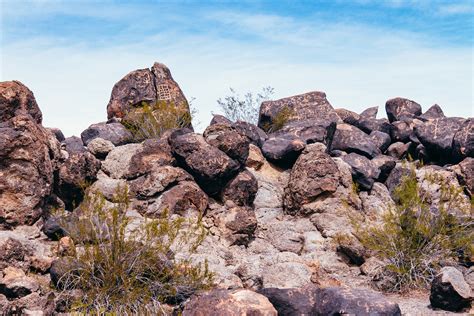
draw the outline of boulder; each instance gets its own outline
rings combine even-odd
[[[391,138],[393,142],[401,142],[405,143],[409,141],[410,141],[410,137],[413,132],[415,124],[413,119],[404,119],[406,120],[392,122],[392,127],[390,132]]]
[[[1,236],[0,241],[0,271],[10,266],[16,266],[23,267],[28,256],[32,255],[31,249],[15,238],[5,236]]]
[[[374,183],[375,179],[377,179],[379,175],[379,172],[376,166],[369,159],[364,156],[359,155],[355,153],[350,153],[350,154],[343,156],[342,159],[351,166],[353,181],[357,183],[360,189],[365,190],[370,190]]]
[[[249,148],[249,155],[246,162],[246,167],[251,168],[258,170],[264,165],[265,159],[260,149],[256,146],[250,143]]]
[[[82,153],[87,151],[87,150],[84,146],[83,142],[80,137],[74,136],[72,136],[67,138],[62,142],[62,146],[69,154],[78,153]]]
[[[279,315],[293,316],[308,315],[313,315],[314,306],[317,302],[316,289],[314,286],[311,285],[300,288],[283,289],[279,288],[265,288],[258,291],[262,295],[266,296],[277,311]]]
[[[316,119],[309,120],[303,120],[291,122],[288,123],[279,130],[271,134],[272,137],[294,137],[300,139],[307,144],[318,142],[320,143],[329,144],[333,137],[336,127],[336,123],[328,120]]]
[[[247,159],[249,152],[249,145],[250,141],[247,137],[242,135],[235,129],[233,127],[226,124],[215,124],[207,127],[203,134],[204,138],[205,138],[207,143],[217,148],[242,165],[244,165]]]
[[[390,122],[397,121],[401,120],[401,118],[413,118],[418,116],[422,114],[420,105],[414,101],[408,99],[397,97],[398,98],[391,99],[387,101],[385,106],[388,118]]]
[[[47,130],[51,132],[60,143],[64,141],[65,139],[65,137],[62,131],[58,128],[46,128]]]
[[[87,146],[87,148],[96,158],[100,159],[104,159],[110,151],[112,151],[115,147],[113,143],[111,141],[100,138],[96,138],[89,142]]]
[[[454,267],[443,267],[439,273],[432,282],[431,287],[430,300],[432,308],[433,307],[455,312],[460,311],[471,306],[471,303],[474,297],[471,288],[464,278],[462,273]]]
[[[234,206],[223,212],[222,212],[216,221],[217,225],[221,228],[226,239],[229,241],[230,245],[243,245],[247,246],[255,237],[255,231],[257,227],[257,219],[254,210],[251,208],[246,206],[242,207],[238,206]]]
[[[57,195],[65,204],[67,209],[72,211],[82,200],[83,198],[85,186],[89,183],[91,183],[97,179],[97,173],[100,169],[101,163],[90,152],[85,152],[83,153],[77,153],[71,154],[67,160],[59,166],[57,181],[55,191]]]
[[[133,142],[133,135],[125,126],[120,123],[112,123],[108,124],[104,122],[101,123],[93,124],[81,133],[81,138],[83,142],[86,147],[94,138],[101,138],[110,141],[113,145],[118,146]]]
[[[435,104],[432,106],[425,112],[419,116],[419,119],[426,121],[427,120],[440,118],[444,118],[445,116],[441,108],[438,104]]]
[[[341,120],[331,105],[326,98],[326,94],[323,92],[318,92],[316,91],[272,101],[263,101],[260,108],[258,126],[264,130],[275,121],[281,111],[287,109],[291,111],[291,114],[287,122],[311,119],[321,119],[336,122]]]
[[[377,156],[371,160],[372,163],[378,170],[379,175],[377,179],[380,182],[385,182],[390,173],[395,166],[396,164],[396,159],[392,157],[384,155],[380,155],[378,156]]]
[[[400,160],[401,159],[406,158],[408,155],[408,151],[410,147],[411,143],[395,142],[390,145],[387,150],[386,154],[389,156]]]
[[[79,273],[80,267],[81,269],[81,264],[75,258],[71,257],[62,257],[53,261],[50,268],[50,274],[51,280],[53,284],[57,289],[61,289],[65,286],[65,282],[67,282],[67,278],[66,275]]]
[[[336,109],[335,110],[335,111],[345,124],[346,123],[352,125],[354,125],[356,121],[357,121],[361,118],[360,115],[352,111],[346,109],[340,108]]]
[[[367,108],[367,109],[360,113],[361,118],[362,117],[371,118],[375,119],[377,115],[378,111],[378,106],[374,106],[374,107]]]
[[[178,161],[179,165],[183,167],[194,177],[196,181],[206,193],[213,195],[217,194],[227,182],[239,171],[240,167],[239,163],[229,157],[223,152],[215,147],[207,143],[203,137],[194,133],[189,133],[170,138],[170,143],[172,150]]]
[[[200,316],[204,315],[211,316],[222,316],[220,315],[233,316],[249,315],[256,316],[276,316],[277,312],[270,302],[265,296],[249,290],[245,289],[223,290],[225,289],[216,289],[195,296],[187,303],[183,311],[183,316]]]
[[[427,150],[432,160],[444,162],[448,162],[452,160],[453,146],[453,140],[455,135],[466,120],[462,118],[451,117],[449,118],[443,118],[430,120],[416,126],[415,131],[417,137]]]
[[[459,172],[457,172],[457,176],[459,183],[465,187],[471,197],[474,193],[474,158],[468,157],[469,158],[465,158],[462,162],[458,164],[459,168]]]
[[[184,95],[179,86],[174,80],[169,69],[164,65],[160,63],[155,63],[151,69],[141,69],[133,71],[128,74],[113,86],[110,100],[107,106],[107,113],[109,119],[114,117],[119,118],[125,117],[128,113],[141,106],[142,102],[150,104],[154,104],[159,101],[167,102],[176,106],[182,107],[184,111],[189,113],[189,105]]]
[[[340,177],[337,165],[330,156],[321,150],[321,147],[315,144],[308,147],[297,160],[291,171],[288,185],[285,189],[284,204],[287,211],[291,213],[297,212],[302,205],[310,203],[314,201],[321,196],[326,196],[335,192],[338,186]]]
[[[313,311],[314,315],[340,315],[344,314],[355,315],[376,315],[397,316],[402,314],[398,304],[390,302],[382,295],[374,291],[363,289],[353,289],[337,287],[330,287],[326,288],[318,289],[317,294],[317,303]]]
[[[23,297],[39,289],[39,285],[37,281],[31,277],[25,275],[25,273],[21,269],[13,267],[8,267],[3,270],[3,276],[0,280],[0,293],[11,299],[16,298]]]
[[[232,125],[233,123],[233,122],[224,116],[222,115],[217,114],[213,114],[213,117],[209,125],[220,124],[228,125]]]
[[[300,154],[306,146],[305,142],[298,138],[294,136],[290,135],[271,137],[267,140],[265,142],[262,147],[262,153],[266,159],[282,167],[288,168],[292,166]]]
[[[474,118],[469,118],[463,123],[455,134],[453,140],[453,154],[455,159],[459,161],[466,157],[474,157]]]
[[[261,147],[265,141],[268,137],[266,133],[260,128],[255,125],[254,124],[239,120],[233,124],[232,123],[232,127],[238,131],[241,135],[245,136],[249,139],[250,143],[255,145],[259,147]]]
[[[356,121],[352,124],[367,134],[369,134],[373,131],[380,131],[385,133],[390,134],[390,132],[392,127],[387,119],[383,118],[379,119],[363,117],[360,118],[360,119]]]
[[[149,139],[144,141],[138,151],[134,152],[130,159],[130,161],[126,178],[134,178],[147,173],[153,168],[161,166],[172,166],[176,165],[176,161],[174,157],[170,146],[166,137],[163,136],[158,139]]]
[[[236,204],[242,206],[250,206],[252,205],[258,190],[258,184],[257,180],[253,174],[247,170],[243,170],[245,171],[240,172],[236,177],[229,181],[222,191],[221,194],[221,200],[224,202],[228,201],[232,201]]]
[[[46,221],[45,219],[45,221],[42,228],[43,233],[49,238],[53,240],[58,240],[62,237],[66,236],[67,234],[67,230],[64,226],[59,217],[50,216]]]
[[[383,132],[377,131],[372,131],[369,136],[373,142],[379,149],[382,153],[390,146],[391,142],[391,138],[389,134]]]
[[[385,185],[389,191],[391,195],[394,200],[396,199],[396,196],[394,196],[395,189],[401,184],[403,178],[412,174],[411,166],[404,163],[396,163],[395,167],[392,170],[387,178],[385,182]]]
[[[348,153],[354,152],[355,153],[366,156],[368,158],[372,158],[382,153],[372,140],[371,137],[356,127],[348,124],[342,123],[343,124],[338,124],[335,132],[330,147],[331,151],[334,150],[340,150],[345,151]]]
[[[34,123],[38,124],[42,124],[42,113],[31,90],[28,89],[25,85],[18,81],[7,81],[3,82],[0,82],[0,122],[5,122],[19,115],[29,115]]]

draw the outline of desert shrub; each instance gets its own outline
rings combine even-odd
[[[283,128],[287,122],[291,119],[294,114],[294,110],[286,106],[283,106],[277,113],[273,118],[271,122],[268,122],[264,124],[262,128],[265,132],[270,133],[275,132]]]
[[[432,204],[431,198],[427,193],[422,191],[415,174],[415,170],[412,169],[409,175],[403,177],[401,183],[394,192],[395,196],[396,206],[388,211],[383,218],[382,224],[366,227],[360,226],[356,227],[358,237],[363,245],[386,263],[382,277],[391,282],[383,282],[386,291],[404,291],[411,288],[426,287],[430,284],[443,262],[472,257],[474,253],[474,222],[469,207],[461,202],[462,189],[449,185],[446,180],[433,176],[430,180],[440,186],[440,197],[437,207]]]
[[[270,100],[275,90],[271,87],[264,87],[260,93],[247,92],[243,97],[232,88],[230,88],[231,94],[223,98],[219,98],[217,102],[226,117],[233,121],[242,120],[250,123],[257,124],[259,113],[260,102]]]
[[[178,105],[171,102],[160,100],[153,104],[150,104],[146,102],[142,102],[140,107],[134,107],[130,110],[122,121],[122,123],[133,135],[136,140],[139,141],[152,138],[158,138],[162,135],[164,131],[175,128],[182,128],[191,126],[192,116],[194,110],[190,112],[187,105]]]
[[[127,188],[118,188],[113,206],[99,193],[90,193],[76,211],[79,215],[68,219],[68,233],[78,247],[75,257],[77,264],[60,279],[61,288],[67,293],[68,290],[79,289],[83,293],[80,299],[73,302],[71,310],[80,313],[125,315],[130,314],[163,314],[162,303],[177,304],[183,301],[197,291],[212,287],[213,274],[208,270],[207,263],[195,266],[188,260],[179,260],[175,258],[173,250],[183,251],[192,254],[203,240],[206,232],[199,220],[193,221],[178,216],[174,217],[164,211],[161,217],[156,219],[148,219],[140,223],[132,223],[126,212],[129,202],[129,193]]]

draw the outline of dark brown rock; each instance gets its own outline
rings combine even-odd
[[[401,120],[401,118],[413,118],[422,114],[421,110],[421,106],[417,103],[411,100],[403,98],[397,97],[398,98],[391,99],[387,101],[385,106],[388,118],[390,122],[397,121]]]
[[[97,173],[100,169],[101,163],[90,152],[86,152],[82,153],[72,153],[67,160],[59,167],[57,184],[56,185],[56,193],[64,202],[67,209],[72,211],[74,207],[78,206],[83,199],[85,186],[89,183],[91,183],[97,179]]]
[[[63,141],[61,146],[70,154],[77,153],[82,153],[87,151],[87,150],[84,146],[83,142],[80,137],[74,136],[72,136],[67,138]]]
[[[250,206],[252,205],[258,190],[258,183],[256,177],[250,172],[246,170],[241,172],[225,186],[221,193],[221,197],[222,201],[232,201],[236,204],[242,206]]]
[[[335,111],[342,120],[345,123],[353,125],[361,118],[360,115],[352,111],[346,109],[340,108],[336,109],[335,110]]]
[[[260,128],[255,125],[254,124],[242,121],[238,121],[231,125],[240,133],[240,134],[245,136],[249,139],[250,143],[255,145],[259,147],[261,147],[266,139],[268,138],[267,134]]]
[[[411,175],[412,170],[410,166],[403,163],[397,163],[390,173],[385,182],[385,185],[389,191],[392,197],[395,201],[397,197],[394,194],[396,188],[401,184],[403,177]]]
[[[211,195],[217,194],[223,187],[239,170],[239,163],[229,157],[223,152],[213,146],[208,144],[202,136],[194,133],[187,133],[187,134],[176,136],[169,139],[172,150],[176,157],[180,166],[184,167],[195,179],[196,181],[205,192]]]
[[[226,154],[231,158],[237,161],[242,165],[244,165],[247,159],[249,152],[249,146],[250,142],[248,138],[242,135],[234,128],[226,124],[215,124],[207,127],[203,134],[204,138],[205,138],[207,143],[217,148]]]
[[[258,126],[264,130],[267,125],[272,123],[277,115],[285,108],[291,110],[292,114],[287,122],[310,119],[321,119],[336,122],[341,120],[326,98],[326,93],[316,91],[272,101],[263,101],[260,108]]]
[[[81,264],[73,257],[61,257],[61,258],[54,260],[51,265],[50,270],[50,274],[51,280],[54,286],[58,289],[62,289],[66,281],[65,277],[67,273],[73,275],[79,273],[79,269],[81,268]]]
[[[243,245],[247,246],[255,237],[254,233],[257,227],[257,219],[254,211],[252,208],[245,206],[237,206],[231,207],[223,214],[222,213],[218,220],[218,225],[223,226],[224,235],[231,245]]]
[[[220,124],[232,125],[233,123],[233,122],[224,116],[222,115],[217,114],[213,114],[213,117],[209,125]]]
[[[372,131],[369,136],[375,145],[379,148],[382,153],[390,146],[391,142],[391,138],[389,134],[383,132],[377,131]]]
[[[457,312],[470,307],[473,299],[473,294],[469,285],[465,280],[462,273],[454,267],[444,267],[438,275],[436,276],[431,285],[430,303],[432,307],[439,308],[445,310]]]
[[[220,316],[224,315],[229,316],[240,316],[244,315],[259,316],[277,316],[277,312],[275,309],[266,297],[262,295],[246,289],[238,289],[230,290],[216,289],[195,296],[187,303],[183,311],[183,316]]]
[[[374,106],[374,107],[367,108],[367,109],[360,113],[361,118],[362,117],[371,118],[375,119],[377,115],[378,111],[378,106]]]
[[[271,134],[272,137],[284,137],[293,136],[300,139],[307,144],[319,142],[327,145],[332,139],[336,128],[336,123],[328,120],[310,119],[312,120],[305,120],[290,122],[284,126],[281,130]]]
[[[379,175],[377,179],[380,182],[385,182],[390,173],[395,166],[396,164],[396,159],[392,157],[384,155],[379,155],[372,159],[371,161],[376,168],[378,169]]]
[[[271,137],[267,140],[265,142],[262,147],[262,153],[266,159],[278,165],[285,167],[291,167],[305,147],[307,145],[302,140],[296,137],[292,136],[285,136],[283,137]]]
[[[358,184],[360,189],[365,190],[370,190],[372,187],[375,180],[379,177],[379,172],[376,166],[369,159],[364,156],[354,153],[350,153],[350,154],[343,156],[342,159],[351,166],[351,171],[353,180]]]
[[[292,316],[309,315],[313,315],[314,306],[317,302],[316,289],[314,286],[310,285],[302,288],[292,288],[288,289],[274,288],[265,288],[258,291],[261,294],[267,297],[277,311],[279,315]]]
[[[460,171],[457,175],[460,184],[463,185],[471,196],[474,194],[474,158],[469,157],[464,159],[460,164],[459,162]]]
[[[132,133],[128,130],[120,123],[112,123],[108,124],[104,122],[101,123],[93,124],[81,133],[81,139],[86,147],[93,139],[97,138],[101,138],[112,142],[116,146],[124,145],[133,141],[133,137]]]
[[[339,183],[340,174],[337,166],[330,156],[313,145],[306,149],[298,159],[292,169],[290,175],[288,185],[285,189],[284,202],[285,209],[291,213],[297,212],[302,205],[315,201],[318,197],[327,195],[335,192]]]
[[[9,266],[24,267],[28,264],[25,259],[28,256],[32,254],[31,249],[22,243],[18,240],[10,237],[0,239],[0,270],[2,270]]]
[[[438,104],[435,104],[432,106],[425,112],[419,116],[419,119],[424,120],[435,119],[440,118],[444,118],[445,116],[441,108]]]
[[[469,118],[461,125],[459,129],[455,134],[453,140],[453,155],[456,160],[461,160],[466,157],[474,157],[474,118]]]
[[[415,124],[414,124],[412,119],[404,119],[406,120],[392,122],[392,126],[390,135],[393,142],[401,142],[405,143],[409,141],[410,141],[410,135],[414,133],[414,128]]]
[[[401,159],[406,158],[408,154],[408,150],[411,144],[411,143],[396,142],[396,143],[391,144],[387,150],[387,155],[397,159]]]
[[[379,149],[368,135],[356,127],[348,124],[342,123],[344,124],[338,124],[330,147],[332,151],[333,150],[341,150],[345,151],[349,153],[354,152],[365,156],[369,158],[373,158],[381,153]]]
[[[52,133],[59,142],[63,142],[65,139],[65,137],[62,131],[58,128],[45,128],[48,130]]]
[[[385,133],[390,134],[390,133],[392,127],[387,119],[383,118],[379,119],[365,117],[361,117],[361,118],[352,124],[367,134],[369,134],[373,131],[380,131]]]
[[[42,114],[37,104],[33,94],[25,85],[18,81],[7,81],[3,82],[0,82],[0,122],[4,122],[11,119],[16,116],[21,115],[30,115],[34,123],[41,124],[42,122]]]
[[[163,137],[159,139],[150,139],[143,142],[141,150],[138,151],[132,155],[128,168],[127,178],[135,178],[151,171],[153,168],[163,166],[171,166],[176,164],[176,161],[172,153],[171,147],[166,138]]]
[[[316,315],[341,315],[345,314],[356,315],[375,315],[398,316],[402,314],[398,304],[390,302],[382,295],[374,291],[363,289],[353,289],[337,287],[329,287],[327,288],[318,289],[317,294],[317,299],[318,301],[313,312]]]

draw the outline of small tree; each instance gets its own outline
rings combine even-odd
[[[174,259],[174,249],[194,253],[205,237],[206,231],[197,218],[195,222],[179,216],[172,216],[165,210],[159,219],[148,219],[137,225],[132,225],[130,218],[126,214],[129,203],[129,193],[127,188],[118,188],[114,202],[114,206],[110,207],[101,193],[89,193],[85,201],[79,206],[78,215],[63,221],[70,236],[79,247],[74,259],[76,263],[58,281],[58,286],[65,290],[79,289],[83,293],[80,299],[73,302],[71,310],[87,314],[115,314],[119,315],[136,314],[163,314],[162,303],[176,304],[181,302],[198,290],[212,288],[213,274],[207,269],[207,263],[200,265],[193,265],[190,261]]]
[[[232,88],[230,88],[231,94],[223,98],[219,98],[217,102],[226,117],[233,121],[242,120],[250,123],[257,124],[259,113],[259,109],[261,102],[269,100],[274,93],[274,89],[270,86],[262,88],[261,92],[255,94],[252,92],[248,92],[242,97]]]
[[[438,207],[431,207],[429,196],[421,190],[416,177],[415,170],[411,170],[409,175],[403,177],[401,183],[394,192],[395,196],[396,206],[385,214],[383,218],[383,224],[366,227],[356,226],[357,235],[364,246],[374,252],[376,256],[387,263],[380,278],[390,279],[394,282],[381,282],[390,285],[384,290],[395,291],[402,291],[416,287],[427,287],[436,275],[443,261],[451,259],[457,260],[471,257],[474,253],[474,222],[471,212],[465,204],[461,202],[462,189],[449,185],[447,181],[434,176],[427,178],[440,186],[441,196]]]

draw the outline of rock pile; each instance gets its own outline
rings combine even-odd
[[[460,202],[468,204],[474,188],[474,119],[446,118],[437,104],[423,113],[420,104],[400,97],[386,102],[387,119],[377,117],[378,107],[372,107],[359,114],[343,109],[333,109],[323,92],[312,92],[297,96],[262,103],[257,125],[216,115],[202,135],[187,128],[168,130],[159,138],[135,142],[131,134],[119,121],[127,113],[145,102],[168,101],[188,107],[185,97],[166,66],[156,63],[152,68],[132,71],[115,85],[107,109],[109,121],[90,125],[79,137],[64,138],[58,129],[45,129],[41,124],[41,113],[31,91],[18,81],[0,83],[0,266],[0,307],[11,312],[42,310],[46,315],[64,310],[64,301],[48,286],[49,282],[57,283],[67,261],[55,260],[60,252],[68,252],[67,232],[55,218],[54,209],[65,209],[73,214],[87,192],[100,191],[109,203],[114,203],[113,196],[118,186],[128,186],[132,196],[130,210],[138,220],[160,216],[166,210],[177,216],[202,219],[209,232],[197,252],[189,258],[195,263],[207,260],[210,269],[216,273],[217,289],[193,297],[184,306],[183,315],[287,315],[372,314],[399,315],[406,305],[393,303],[385,296],[369,289],[377,270],[377,260],[366,251],[354,234],[353,220],[378,222],[394,202],[393,191],[408,168],[401,160],[408,157],[426,163],[415,171],[422,188],[433,197],[432,204],[436,205],[441,197],[440,188],[429,185],[426,180],[433,174],[438,175],[463,192]],[[432,306],[452,310],[470,307],[473,283],[467,286],[468,272],[444,268],[434,282],[430,297]],[[283,108],[291,113],[278,129],[272,127]],[[59,240],[56,253],[51,251]]]

